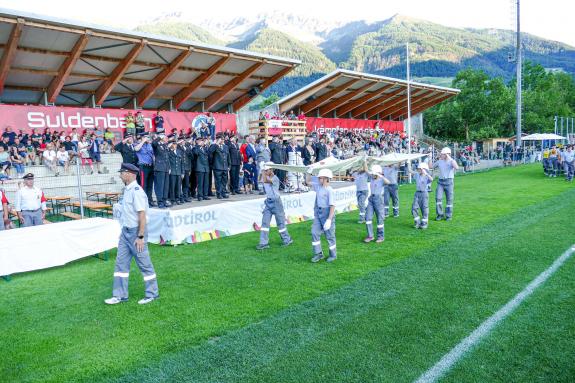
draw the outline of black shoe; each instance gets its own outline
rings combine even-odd
[[[218,195],[217,198],[218,199],[223,199],[223,197]]]
[[[231,195],[236,195],[236,193],[237,192],[233,191],[232,190]]]
[[[183,200],[187,203],[188,203],[192,202],[192,198],[186,198]]]
[[[236,194],[243,194],[243,192],[239,190],[235,191]]]
[[[158,208],[162,209],[166,209],[168,207],[164,204],[159,204]]]
[[[203,200],[211,200],[211,198],[207,197],[203,197]]]
[[[208,197],[213,197],[216,196],[212,193],[208,193]]]
[[[226,195],[223,195],[224,200],[225,199],[229,199],[230,198],[228,194],[224,194]]]
[[[157,205],[155,202],[151,201],[149,203],[150,208],[151,207],[156,207]]]

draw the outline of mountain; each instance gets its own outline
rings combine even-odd
[[[304,86],[337,67],[405,79],[406,43],[410,42],[410,56],[412,77],[431,83],[445,85],[462,69],[469,68],[481,69],[493,76],[500,76],[507,80],[513,79],[515,68],[513,60],[515,35],[512,31],[496,29],[462,29],[449,27],[423,20],[397,15],[385,20],[373,22],[359,21],[346,22],[338,21],[325,22],[306,16],[291,15],[278,12],[224,20],[209,19],[190,22],[191,18],[181,14],[164,15],[136,29],[142,31],[169,35],[191,40],[222,45],[301,60],[303,64],[265,93],[277,92],[281,96]],[[538,63],[550,70],[559,70],[575,74],[575,48],[563,43],[547,40],[523,33],[524,59]]]

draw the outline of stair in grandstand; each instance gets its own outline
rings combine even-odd
[[[428,147],[433,146],[434,146],[436,150],[440,150],[445,147],[448,146],[447,142],[442,141],[434,138],[424,134],[419,137],[419,143],[424,145]]]

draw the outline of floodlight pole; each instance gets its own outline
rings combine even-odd
[[[411,94],[410,75],[410,71],[409,48],[409,43],[406,43],[406,62],[407,70],[406,68],[407,78],[407,103],[408,115],[407,119],[408,137],[408,149],[407,153],[411,155]],[[408,178],[410,184],[411,182],[411,161],[408,161],[408,167],[410,172]]]
[[[517,24],[516,47],[516,59],[517,83],[516,87],[517,91],[516,98],[517,111],[516,112],[517,116],[516,127],[516,145],[521,146],[522,123],[522,66],[521,43],[520,20],[520,0],[516,0],[517,9],[516,10]]]

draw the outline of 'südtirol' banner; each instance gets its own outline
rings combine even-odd
[[[42,134],[47,127],[53,130],[70,132],[75,127],[81,134],[85,130],[98,128],[103,131],[107,128],[116,133],[121,133],[125,128],[125,117],[130,110],[135,115],[137,111],[126,109],[108,109],[40,106],[16,105],[0,105],[0,128],[4,129],[9,125],[17,134],[20,129],[29,134],[35,128]],[[168,133],[175,129],[188,133],[191,127],[198,128],[202,121],[207,122],[208,117],[206,113],[186,112],[177,112],[161,111],[164,121],[164,127]],[[230,114],[213,113],[216,120],[216,132],[236,131],[236,115]],[[155,131],[153,121],[157,111],[140,110],[144,118],[145,131]]]
[[[251,231],[258,230],[261,224],[261,213],[264,207],[264,198],[236,202],[230,202],[214,205],[177,210],[150,209],[148,213],[148,241],[154,243],[168,244],[195,243],[210,240]],[[311,191],[306,193],[285,195],[282,198],[288,224],[300,222],[313,219],[314,211],[315,192]],[[336,209],[338,213],[349,211],[357,208],[355,185],[335,189]],[[118,213],[117,206],[114,207],[116,217]]]
[[[389,133],[402,132],[404,131],[404,125],[402,121],[365,120],[356,119],[328,118],[306,118],[306,127],[308,132],[316,132],[320,134],[328,133],[334,130],[351,130],[356,133],[365,132],[373,132],[378,129]]]

